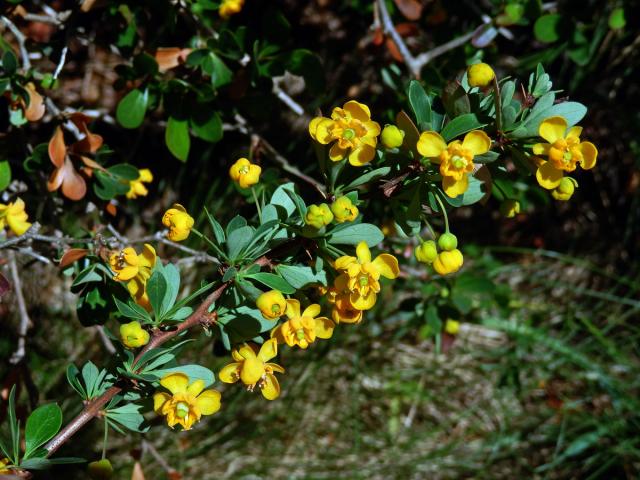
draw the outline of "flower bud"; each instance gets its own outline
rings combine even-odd
[[[467,72],[468,82],[469,86],[474,87],[486,87],[494,80],[495,74],[492,68],[488,64],[484,63],[480,63],[469,66]]]
[[[331,208],[331,212],[333,213],[335,221],[338,223],[342,223],[355,220],[357,217],[359,212],[356,206],[354,206],[350,198],[345,196],[341,196],[332,203]]]
[[[436,244],[433,240],[427,240],[429,241],[422,242],[414,251],[415,258],[422,263],[432,263],[436,259],[438,254]]]
[[[122,343],[129,348],[137,348],[147,344],[149,341],[149,333],[143,329],[138,321],[133,321],[131,322],[120,326],[120,332]]]
[[[334,216],[327,204],[324,203],[319,205],[310,205],[308,209],[305,218],[305,223],[311,226],[318,230],[329,224],[333,220]]]
[[[168,209],[165,213],[162,219],[162,224],[169,228],[168,238],[173,241],[181,241],[187,239],[194,224],[194,219],[188,214],[183,206],[179,204],[174,204],[172,208]]]
[[[443,250],[447,251],[451,251],[457,248],[458,242],[456,236],[448,232],[446,232],[439,237],[438,242],[438,246]]]
[[[286,307],[287,305],[286,300],[281,292],[277,290],[271,290],[260,295],[256,301],[256,305],[261,312],[264,318],[271,320],[275,320],[285,313]]]
[[[570,177],[563,177],[560,183],[551,193],[553,197],[557,200],[562,201],[566,201],[570,199],[574,193],[576,187],[578,187],[578,184],[576,180]]]
[[[445,329],[444,327],[445,332],[451,335],[456,335],[459,331],[460,326],[460,322],[452,319],[447,319],[445,325]]]
[[[500,211],[502,215],[508,218],[512,218],[516,216],[516,215],[520,213],[520,204],[517,200],[507,199],[501,203],[500,207]]]
[[[89,477],[93,480],[108,480],[112,478],[113,472],[113,467],[108,459],[104,459],[88,463],[88,471]]]
[[[394,125],[386,125],[383,130],[380,137],[383,145],[387,148],[396,148],[401,146],[404,140],[405,132]]]
[[[441,275],[445,275],[457,272],[463,264],[463,254],[457,249],[450,251],[446,251],[439,253],[433,264],[433,266],[437,273]]]

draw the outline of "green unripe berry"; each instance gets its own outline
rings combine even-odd
[[[93,480],[108,480],[112,478],[113,472],[113,467],[108,459],[104,459],[88,463],[88,471],[89,477]]]
[[[445,232],[438,240],[438,246],[443,250],[447,251],[451,251],[457,248],[458,244],[457,237],[449,232]]]
[[[429,240],[422,243],[415,249],[414,254],[417,260],[422,263],[432,263],[437,257],[438,253],[436,244],[433,240]]]
[[[386,125],[383,130],[381,134],[381,141],[383,145],[387,148],[396,148],[401,146],[404,140],[405,132],[401,130],[395,125]]]

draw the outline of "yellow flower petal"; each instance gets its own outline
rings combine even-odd
[[[277,349],[278,343],[274,338],[269,340],[265,341],[260,350],[257,357],[261,362],[266,362],[277,356]]]
[[[167,389],[173,394],[186,392],[189,381],[189,377],[182,373],[176,372],[178,373],[172,373],[167,375],[161,379],[160,384]]]
[[[370,250],[365,241],[361,241],[356,248],[356,253],[358,261],[361,264],[366,263],[371,261],[371,255]]]
[[[261,392],[265,399],[269,400],[273,400],[277,398],[280,394],[280,388],[279,383],[275,375],[271,374],[267,374],[265,379],[263,389],[262,387]]]
[[[553,189],[559,185],[563,177],[562,171],[555,168],[551,162],[543,162],[538,168],[536,173],[536,177],[539,184],[544,188],[549,190]]]
[[[575,126],[570,128],[566,135],[566,138],[573,137],[579,140],[583,130],[583,128],[579,126]]]
[[[138,258],[139,262],[139,266],[148,267],[150,268],[154,266],[156,262],[156,253],[154,248],[149,244],[144,244],[142,254]]]
[[[532,150],[535,155],[548,155],[551,145],[548,143],[538,143],[534,145]]]
[[[237,375],[239,375],[239,371],[240,363],[235,362],[227,365],[220,370],[218,377],[222,382],[227,383],[233,383],[237,382],[239,378]]]
[[[594,144],[590,142],[582,142],[580,145],[580,149],[584,158],[580,162],[582,168],[586,170],[593,168],[596,164],[597,157],[598,151]]]
[[[221,403],[221,396],[220,392],[211,389],[203,392],[197,397],[196,402],[197,407],[202,415],[210,415],[216,412],[220,409]]]
[[[315,319],[315,324],[314,329],[315,333],[319,338],[326,339],[331,338],[333,331],[335,327],[335,323],[331,320],[325,317],[319,317]]]
[[[126,281],[130,280],[136,276],[139,270],[137,266],[126,266],[118,271],[116,276],[116,280],[121,281]]]
[[[172,399],[170,395],[164,392],[158,392],[153,395],[154,407],[154,411],[159,414],[163,413],[162,412],[163,407],[168,400]]]
[[[463,140],[462,145],[463,148],[469,150],[474,156],[481,155],[488,152],[491,146],[491,140],[487,134],[483,131],[478,130],[474,130],[466,134]]]
[[[315,140],[322,144],[328,144],[333,138],[331,131],[335,123],[333,120],[326,118],[322,118],[322,120],[317,123],[315,130]]]
[[[288,318],[292,318],[299,317],[300,315],[300,303],[298,300],[294,299],[287,299],[287,303],[286,312],[285,312]]]
[[[285,373],[285,369],[281,366],[277,364],[273,363],[268,363],[267,366],[271,368],[273,372],[284,373]]]
[[[417,143],[417,150],[422,155],[429,158],[438,157],[443,151],[447,149],[447,145],[441,135],[433,131],[428,131],[421,134]]]
[[[309,317],[314,318],[318,315],[320,314],[321,308],[319,304],[310,304],[302,313],[302,317]]]
[[[320,122],[326,118],[322,117],[316,117],[311,120],[309,124],[308,129],[310,136],[314,139],[316,139],[316,133],[317,127]]]
[[[370,111],[367,105],[358,102],[354,100],[350,100],[343,105],[343,109],[351,114],[353,118],[365,122],[370,120]]]
[[[349,266],[355,262],[357,262],[356,258],[352,256],[343,256],[338,258],[337,258],[334,263],[335,268],[338,270],[346,270]]]
[[[252,385],[258,382],[265,372],[263,362],[254,356],[253,358],[244,359],[246,360],[242,364],[240,370],[240,378],[245,385]]]
[[[205,384],[203,380],[199,379],[197,379],[187,387],[187,393],[188,393],[196,397],[202,392],[205,386]]]
[[[340,161],[344,159],[347,153],[347,150],[340,147],[338,141],[331,146],[331,147],[329,151],[329,157],[332,161],[336,162]]]
[[[351,304],[355,309],[360,310],[367,310],[371,308],[375,305],[377,297],[375,292],[370,290],[367,295],[363,296],[356,292],[350,293],[350,300]]]
[[[391,279],[397,278],[400,272],[397,258],[390,254],[383,253],[377,256],[373,263],[373,264],[377,269],[380,274],[386,278]]]
[[[370,162],[374,159],[376,149],[370,145],[364,144],[357,148],[352,150],[349,156],[349,163],[353,166],[362,166]]]
[[[454,198],[463,193],[467,191],[468,185],[468,175],[463,175],[460,180],[456,180],[455,178],[451,177],[443,177],[442,183],[444,192],[450,197]]]
[[[567,123],[564,117],[559,116],[555,116],[545,119],[540,125],[539,130],[539,134],[543,139],[552,144],[557,140],[565,138],[565,133],[567,129]]]

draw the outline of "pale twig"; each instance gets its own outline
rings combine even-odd
[[[272,91],[278,98],[281,101],[295,113],[299,116],[305,115],[304,108],[285,92],[280,85],[282,79],[274,78],[273,83]]]
[[[112,355],[116,353],[116,349],[110,338],[106,334],[102,325],[96,325],[95,328],[106,350]]]
[[[384,32],[391,37],[399,52],[403,58],[405,63],[414,77],[420,78],[420,73],[423,67],[437,57],[468,42],[473,36],[475,31],[470,32],[462,36],[415,56],[411,53],[400,35],[395,28],[386,5],[385,0],[376,0],[377,5]]]
[[[47,108],[53,115],[65,118],[64,114],[66,113],[59,108],[49,97],[45,97],[45,103]],[[81,140],[84,138],[84,134],[81,133],[74,123],[69,120],[65,120],[63,124],[65,128],[73,134],[77,140]]]
[[[4,16],[0,17],[2,21],[12,33],[18,43],[22,58],[23,69],[27,70],[31,68],[31,64],[29,58],[29,54],[26,48],[26,38],[22,33],[11,20]]]
[[[29,256],[43,263],[47,264],[51,264],[53,262],[48,258],[43,256],[36,252],[30,247],[25,247],[23,248],[19,248],[18,247],[17,252],[24,255]]]
[[[20,322],[18,330],[18,343],[17,348],[10,358],[10,363],[15,365],[20,363],[24,359],[26,352],[26,337],[28,329],[32,323],[30,318],[28,312],[22,289],[22,285],[18,270],[15,254],[12,250],[9,254],[9,263],[12,279],[14,292],[18,306],[18,311],[20,318]]]
[[[170,466],[160,453],[157,450],[153,444],[143,438],[142,443],[143,450],[148,450],[157,462],[169,476],[170,475],[177,473],[177,470]]]
[[[66,46],[62,49],[60,59],[53,74],[53,80],[57,79],[61,71],[64,66],[66,60],[66,56],[68,51],[68,46],[64,45]]]

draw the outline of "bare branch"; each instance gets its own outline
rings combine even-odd
[[[68,46],[64,45],[66,46],[62,49],[60,59],[53,74],[53,80],[57,79],[65,63],[68,50]]]
[[[304,115],[304,108],[291,97],[282,89],[281,85],[282,77],[278,78],[274,78],[272,91],[278,98],[280,100],[296,114],[300,116]]]
[[[10,363],[15,365],[20,363],[24,358],[26,354],[26,337],[28,329],[32,324],[31,320],[29,316],[25,300],[23,295],[21,279],[18,270],[15,254],[15,252],[11,251],[9,253],[9,263],[12,279],[14,292],[18,306],[18,311],[20,318],[20,322],[18,330],[18,344],[17,348],[10,359]]]
[[[112,355],[116,353],[116,349],[110,338],[106,334],[102,325],[97,325],[95,328],[106,350]]]

